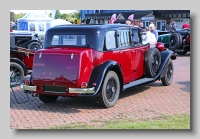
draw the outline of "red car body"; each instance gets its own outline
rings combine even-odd
[[[32,75],[29,82],[24,86],[25,90],[30,90],[34,91],[34,96],[39,95],[40,100],[44,102],[51,102],[56,100],[58,96],[76,96],[99,97],[104,107],[110,107],[114,106],[118,98],[119,92],[134,86],[152,82],[166,77],[167,68],[169,59],[175,59],[175,56],[173,52],[169,50],[164,51],[164,46],[162,43],[158,43],[155,48],[150,48],[149,43],[145,44],[142,44],[139,29],[126,25],[112,25],[75,25],[59,26],[49,29],[46,33],[44,45],[44,49],[38,50],[35,53],[34,58]],[[150,58],[155,57],[154,62],[156,70],[155,75],[150,76],[146,74],[150,64],[153,69]],[[72,40],[62,39],[64,37],[69,38],[65,35],[77,35],[76,40],[76,45],[71,45]],[[101,93],[105,88],[109,88],[111,94],[118,92],[109,99],[105,97],[110,93]],[[85,33],[85,38],[77,39]],[[113,41],[110,42],[115,45],[108,44],[113,36]],[[59,36],[53,41],[55,35]],[[54,41],[58,41],[57,44],[54,45]],[[110,33],[111,38],[106,36]],[[125,45],[125,40],[129,42]],[[119,39],[116,38],[120,35]],[[60,42],[63,45],[59,45]],[[156,55],[158,59],[155,59]],[[114,48],[109,48],[111,46]],[[171,82],[167,85],[171,84]]]

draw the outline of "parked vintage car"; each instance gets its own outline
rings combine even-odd
[[[13,77],[14,75],[16,76],[20,76],[22,79],[23,80],[25,76],[27,76],[28,73],[31,73],[33,65],[33,59],[35,51],[36,50],[31,50],[19,47],[10,47],[10,72],[14,74]]]
[[[184,29],[179,31],[173,32],[168,32],[165,34],[159,35],[158,37],[158,41],[163,43],[166,49],[167,48],[171,50],[180,55],[184,55],[188,52],[190,51],[190,29]]]
[[[37,50],[38,49],[42,49],[43,47],[43,43],[40,39],[38,35],[39,34],[33,34],[32,32],[22,31],[15,31],[13,32],[14,31],[10,32],[10,47],[14,47],[17,46],[29,49],[33,49]]]
[[[169,86],[172,82],[174,70],[172,60],[177,59],[172,50],[164,50],[164,45],[161,43],[157,43],[156,48],[151,48],[148,42],[142,42],[139,29],[131,26],[119,24],[107,24],[105,25],[68,25],[58,26],[51,28],[46,32],[44,45],[44,49],[38,50],[35,52],[32,76],[21,86],[26,91],[33,91],[33,96],[39,96],[39,98],[42,102],[47,103],[56,101],[59,96],[68,97],[89,97],[96,98],[102,106],[107,108],[114,106],[117,102],[120,92],[125,90],[134,86],[150,83],[160,80],[164,86]],[[69,38],[73,35],[76,37]]]
[[[12,73],[16,76],[21,76],[21,77],[23,80],[25,75],[26,77],[28,72],[29,74],[32,70],[33,59],[35,51],[43,48],[43,43],[39,38],[37,34],[34,34],[30,32],[22,31],[16,31],[14,32],[10,32],[10,72],[14,72]]]

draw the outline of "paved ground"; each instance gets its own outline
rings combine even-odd
[[[66,98],[60,97],[55,103],[47,104],[41,102],[38,97],[33,97],[29,95],[30,100],[26,103],[22,104],[17,104],[12,94],[10,98],[10,127],[20,129],[28,129],[30,128],[37,129],[46,127],[47,128],[52,126],[63,125],[71,123],[75,123],[84,122],[90,124],[98,124],[102,121],[119,118],[121,119],[132,118],[138,119],[155,118],[163,115],[186,114],[190,114],[190,52],[184,56],[178,56],[174,63],[174,71],[175,69],[174,77],[172,85],[166,87],[162,85],[160,81],[150,84],[139,87],[136,87],[128,91],[121,93],[120,97],[117,103],[114,107],[108,109],[104,109],[100,108],[97,104],[90,99],[76,98]],[[19,100],[24,99],[25,95],[22,93],[18,92],[17,96]],[[19,88],[15,88],[16,90]]]

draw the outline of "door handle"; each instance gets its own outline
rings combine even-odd
[[[135,50],[133,50],[132,53],[135,53]]]

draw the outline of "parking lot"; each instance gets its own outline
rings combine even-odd
[[[190,114],[190,53],[185,54],[187,55],[181,56],[177,55],[177,59],[173,61],[174,63],[174,74],[173,83],[169,86],[163,86],[161,81],[133,88],[130,90],[121,93],[119,99],[117,103],[113,108],[103,109],[96,103],[92,99],[80,98],[65,98],[61,97],[54,103],[45,104],[40,101],[39,98],[29,95],[29,102],[18,104],[14,98],[13,94],[10,91],[10,127],[20,129],[29,129],[48,128],[52,126],[56,126],[68,124],[73,123],[79,123],[81,122],[89,124],[101,124],[102,121],[113,119],[125,119],[129,118],[140,119],[156,118],[164,115],[185,114]],[[25,94],[18,92],[16,97],[21,100],[25,98]],[[19,88],[15,88],[16,92]]]

